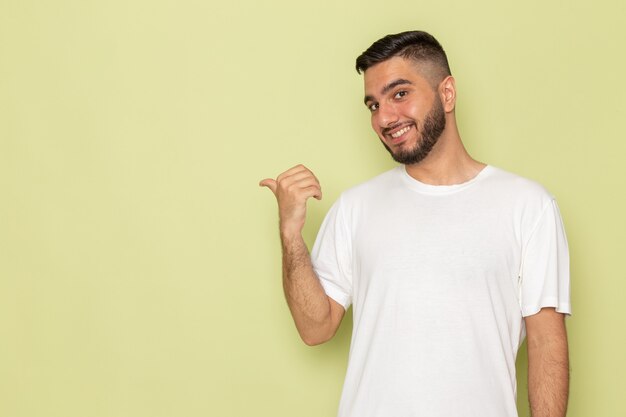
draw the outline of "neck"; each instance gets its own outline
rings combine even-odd
[[[446,123],[446,128],[431,151],[426,158],[416,164],[406,165],[406,170],[409,175],[421,182],[432,185],[452,185],[466,182],[475,177],[486,165],[473,159],[466,150],[462,142],[453,116]]]

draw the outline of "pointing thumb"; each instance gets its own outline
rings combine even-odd
[[[267,187],[276,195],[277,183],[274,179],[268,178],[259,182],[259,186],[263,186]]]

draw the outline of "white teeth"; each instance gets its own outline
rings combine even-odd
[[[399,137],[410,130],[410,126],[408,126],[396,132],[391,135],[393,138],[397,138]]]

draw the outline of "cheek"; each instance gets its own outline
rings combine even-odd
[[[408,118],[415,119],[419,119],[420,116],[418,116],[422,113],[420,110],[423,106],[420,105],[420,103],[412,102],[405,102],[407,103],[402,103],[401,109],[399,109],[399,110],[403,116]]]

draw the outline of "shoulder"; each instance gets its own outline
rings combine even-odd
[[[484,191],[488,192],[483,197],[494,204],[502,215],[512,220],[516,233],[521,242],[527,242],[540,222],[559,215],[554,196],[542,185],[538,182],[498,168],[492,167],[493,171],[485,183]]]
[[[351,187],[342,192],[332,206],[329,212],[347,219],[352,219],[357,217],[369,208],[377,206],[382,202],[387,201],[389,194],[401,186],[401,167],[397,167],[380,174],[368,180]]]
[[[339,198],[347,204],[352,204],[372,198],[380,199],[383,195],[399,185],[401,176],[401,171],[402,167],[399,166],[382,173],[368,180],[354,186],[342,192]]]
[[[484,187],[492,193],[495,193],[513,203],[520,205],[540,208],[545,206],[555,198],[543,185],[538,182],[504,170],[493,166],[489,166],[490,173],[484,182]]]

